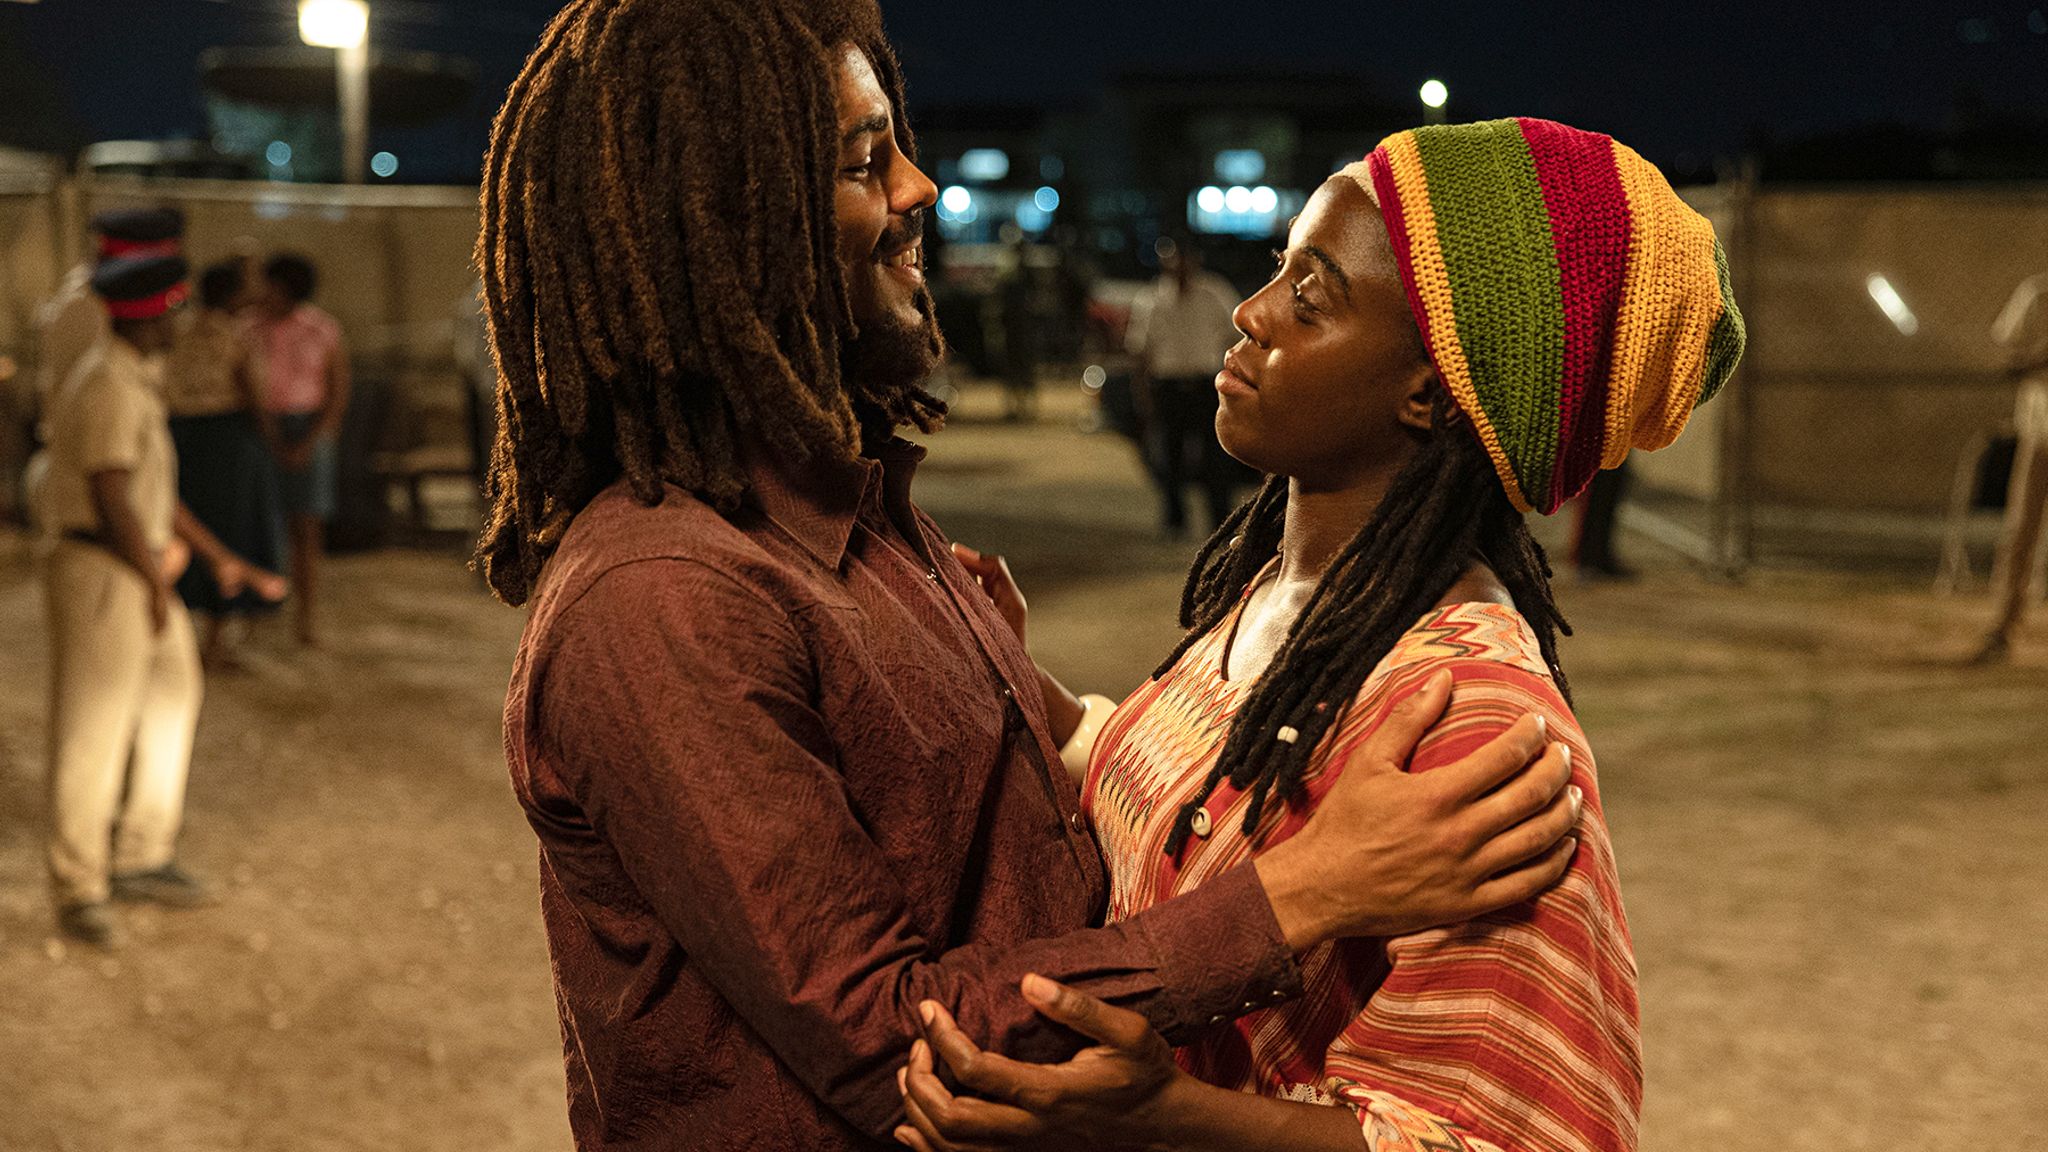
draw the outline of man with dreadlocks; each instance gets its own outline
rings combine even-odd
[[[1143,1017],[1034,975],[1024,989],[1044,1013],[1102,1043],[1062,1066],[1037,1067],[982,1053],[936,1003],[905,1075],[909,1145],[931,1152],[963,1147],[1620,1152],[1635,1148],[1641,1091],[1635,971],[1591,755],[1570,709],[1546,560],[1523,524],[1526,511],[1552,512],[1632,450],[1665,447],[1732,372],[1745,336],[1715,232],[1642,158],[1609,137],[1529,118],[1403,131],[1325,183],[1293,224],[1273,280],[1236,310],[1242,339],[1224,358],[1218,433],[1228,451],[1273,479],[1222,528],[1196,562],[1183,607],[1188,639],[1102,729],[1083,799],[1111,866],[1113,923],[1199,892],[1248,860],[1279,852],[1321,813],[1352,770],[1341,755],[1414,695],[1455,679],[1457,694],[1412,761],[1426,773],[1533,710],[1565,744],[1585,803],[1567,878],[1529,903],[1441,931],[1323,943],[1303,955],[1304,996],[1201,1032],[1174,1055]],[[934,1074],[933,1049],[975,1096],[954,1096]]]
[[[505,737],[515,790],[542,845],[541,895],[563,1028],[571,1124],[581,1149],[862,1149],[882,1146],[904,1115],[894,1078],[917,1032],[916,1003],[939,1001],[986,1042],[1046,1060],[1071,1054],[1078,1038],[1039,1019],[1015,990],[1026,971],[1045,971],[1137,1012],[1171,1036],[1287,998],[1300,984],[1293,953],[1325,939],[1454,921],[1528,897],[1563,873],[1562,839],[1576,816],[1564,764],[1533,719],[1461,764],[1421,778],[1399,772],[1441,692],[1360,752],[1347,781],[1290,849],[1106,929],[1104,868],[1058,754],[1081,709],[1063,690],[1048,701],[1029,656],[908,496],[918,449],[892,435],[899,426],[935,427],[944,410],[918,386],[941,350],[919,264],[922,218],[936,191],[912,161],[896,64],[869,0],[575,0],[555,19],[507,97],[488,157],[479,259],[497,368],[499,420],[481,565],[501,598],[532,609],[508,692]]]

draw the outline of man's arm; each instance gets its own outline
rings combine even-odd
[[[153,587],[163,583],[159,558],[149,544],[129,496],[133,472],[126,468],[108,468],[93,472],[88,477],[89,489],[104,545]]]
[[[1309,890],[1271,902],[1255,868],[1241,867],[1118,925],[1000,948],[970,943],[950,950],[914,930],[905,876],[855,810],[838,769],[832,734],[811,705],[814,688],[809,652],[782,609],[729,577],[687,561],[651,560],[608,571],[557,624],[562,640],[547,662],[537,701],[542,734],[569,765],[559,785],[615,851],[634,886],[705,977],[808,1087],[856,1126],[884,1138],[903,1115],[894,1077],[917,1033],[916,1004],[929,999],[945,1006],[976,1039],[1030,1060],[1060,1060],[1077,1050],[1078,1037],[1039,1018],[1014,992],[1018,979],[1035,970],[1138,1013],[1169,1037],[1285,999],[1298,989],[1290,951],[1358,920],[1328,894]],[[1364,841],[1396,829],[1374,854],[1388,860],[1460,860],[1463,854],[1408,843],[1398,830],[1424,824],[1405,792],[1388,789]],[[1389,903],[1386,891],[1412,892],[1406,876],[1383,886],[1349,868],[1324,876],[1353,898]]]

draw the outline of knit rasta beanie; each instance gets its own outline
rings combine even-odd
[[[1610,137],[1534,118],[1417,128],[1387,137],[1366,160],[1343,170],[1374,198],[1386,223],[1412,311],[1438,375],[1479,436],[1516,507],[1549,513],[1584,489],[1598,469],[1618,467],[1633,447],[1652,451],[1674,441],[1692,412],[1725,384],[1745,345],[1745,325],[1731,293],[1726,257],[1710,223],[1682,201],[1655,167]]]

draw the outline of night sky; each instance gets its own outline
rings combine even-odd
[[[1457,119],[1527,113],[1613,133],[1659,162],[1689,163],[1737,152],[1760,131],[1780,140],[1856,124],[1891,121],[1936,128],[1950,122],[1959,103],[2035,119],[2048,117],[2048,0],[2007,3],[1804,3],[1774,0],[1642,4],[1452,0],[1376,4],[1367,0],[1269,0],[1265,3],[1155,0],[884,0],[884,13],[906,64],[913,103],[1084,103],[1118,70],[1132,66],[1344,73],[1388,96],[1404,99],[1431,75],[1448,82]],[[205,130],[194,60],[209,45],[296,43],[293,0],[45,0],[31,7],[0,2],[0,62],[26,60],[41,72],[59,113],[82,139],[194,136]],[[473,172],[496,101],[557,4],[549,0],[372,0],[374,41],[383,48],[432,50],[468,56],[480,66],[481,88],[466,117],[428,132],[380,135],[373,143],[414,157],[411,176]],[[23,115],[18,105],[0,109],[0,131],[19,140],[6,119]]]

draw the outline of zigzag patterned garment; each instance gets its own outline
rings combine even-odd
[[[1353,1108],[1372,1152],[1612,1152],[1636,1148],[1641,1084],[1635,968],[1590,752],[1519,613],[1496,604],[1464,603],[1437,610],[1409,630],[1366,682],[1310,769],[1303,795],[1287,806],[1269,805],[1254,840],[1242,832],[1247,796],[1224,781],[1207,804],[1208,835],[1192,839],[1178,864],[1163,848],[1175,815],[1214,763],[1251,682],[1227,680],[1222,670],[1239,611],[1123,704],[1098,741],[1083,800],[1111,869],[1110,920],[1120,920],[1223,873],[1297,831],[1340,773],[1345,754],[1372,731],[1392,707],[1443,667],[1455,673],[1452,703],[1416,753],[1411,770],[1426,771],[1466,756],[1530,711],[1546,716],[1552,737],[1572,747],[1574,781],[1586,794],[1577,855],[1564,881],[1534,902],[1454,927],[1396,938],[1346,940],[1320,946],[1300,956],[1305,995],[1291,1003],[1217,1026],[1177,1054],[1183,1067],[1207,1082],[1272,1096]]]

